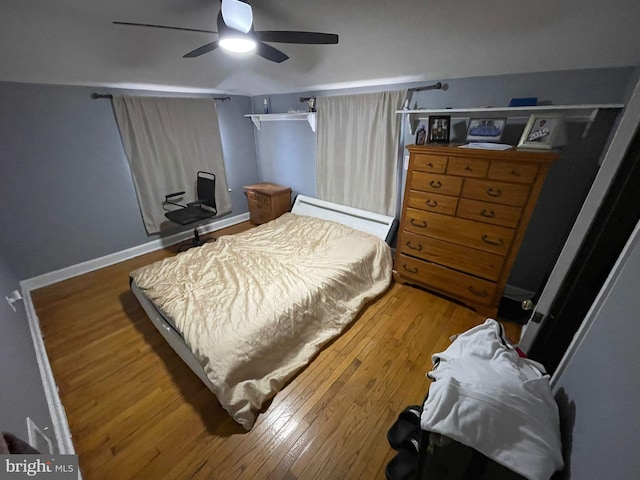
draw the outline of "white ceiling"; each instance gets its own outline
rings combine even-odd
[[[150,23],[214,30],[219,0],[1,0],[0,5],[0,81],[95,86],[256,95],[383,84],[527,72],[640,65],[640,0],[597,1],[593,0],[396,0],[252,0],[255,30],[308,30],[339,34],[339,45],[317,46],[273,44],[291,57],[280,65],[255,56],[233,57],[219,50],[194,59],[183,59],[182,55],[216,37],[207,34],[116,26],[111,21]]]

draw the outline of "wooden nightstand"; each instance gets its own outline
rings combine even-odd
[[[250,185],[244,187],[247,195],[250,218],[250,222],[255,225],[259,225],[272,220],[287,212],[291,209],[291,188],[281,186],[271,183],[259,183]]]

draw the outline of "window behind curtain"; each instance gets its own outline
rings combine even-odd
[[[406,90],[367,94],[318,98],[317,179],[317,195],[322,199],[391,216],[395,216],[397,191],[397,163],[401,116],[395,113],[402,105],[407,94]]]
[[[163,202],[166,194],[185,191],[184,200],[188,202],[196,199],[195,186],[197,171],[202,170],[216,174],[216,199],[219,215],[231,212],[231,199],[228,188],[222,151],[218,118],[214,101],[210,99],[154,97],[133,97],[113,95],[113,107],[123,143],[130,165],[139,204],[146,230],[150,234],[160,232],[162,222],[167,222]]]

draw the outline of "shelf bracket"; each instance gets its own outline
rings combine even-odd
[[[306,115],[307,119],[307,123],[308,122],[311,129],[315,134],[316,130],[316,117],[315,113],[310,113]]]
[[[250,117],[257,130],[260,131],[261,125],[261,121],[258,115],[251,115]]]
[[[414,113],[411,113],[407,115],[407,116],[410,134],[413,135],[416,131],[420,122],[420,118],[418,114]]]
[[[594,108],[589,116],[588,121],[587,120],[581,139],[585,139],[588,134],[593,123],[599,112],[599,108]]]

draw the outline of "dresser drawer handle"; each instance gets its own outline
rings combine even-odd
[[[470,172],[472,171],[472,168],[471,167],[467,165],[464,170]]]
[[[496,240],[492,239],[487,235],[486,234],[481,237],[484,242],[493,245],[502,246],[504,243],[503,239],[499,238]]]
[[[481,211],[481,215],[484,217],[489,218],[494,218],[495,216],[495,212],[492,210],[488,210],[484,209]]]
[[[422,250],[422,245],[420,244],[416,245],[418,246],[413,246],[410,241],[407,241],[406,244],[407,247],[413,250],[420,251]]]
[[[487,297],[488,295],[488,293],[484,290],[478,290],[472,286],[470,286],[467,288],[469,292],[477,296],[482,297]]]
[[[519,177],[520,175],[517,171],[513,170],[510,173],[511,176]]]
[[[503,194],[502,193],[500,189],[494,189],[490,187],[487,191],[486,190],[487,195],[494,197],[499,197]]]
[[[403,264],[403,269],[409,272],[414,274],[418,273],[418,268],[416,267],[410,268],[405,264]]]
[[[433,165],[430,161],[426,163],[427,167],[432,168],[433,168]]]
[[[427,206],[434,208],[437,207],[438,203],[437,201],[432,201],[431,199],[427,199],[425,202]]]
[[[427,222],[425,221],[420,221],[420,223],[417,223],[413,217],[410,221],[411,225],[421,228],[426,228],[427,226]]]
[[[442,184],[440,181],[435,181],[431,180],[429,184],[432,188],[437,188],[435,189],[441,188]]]

